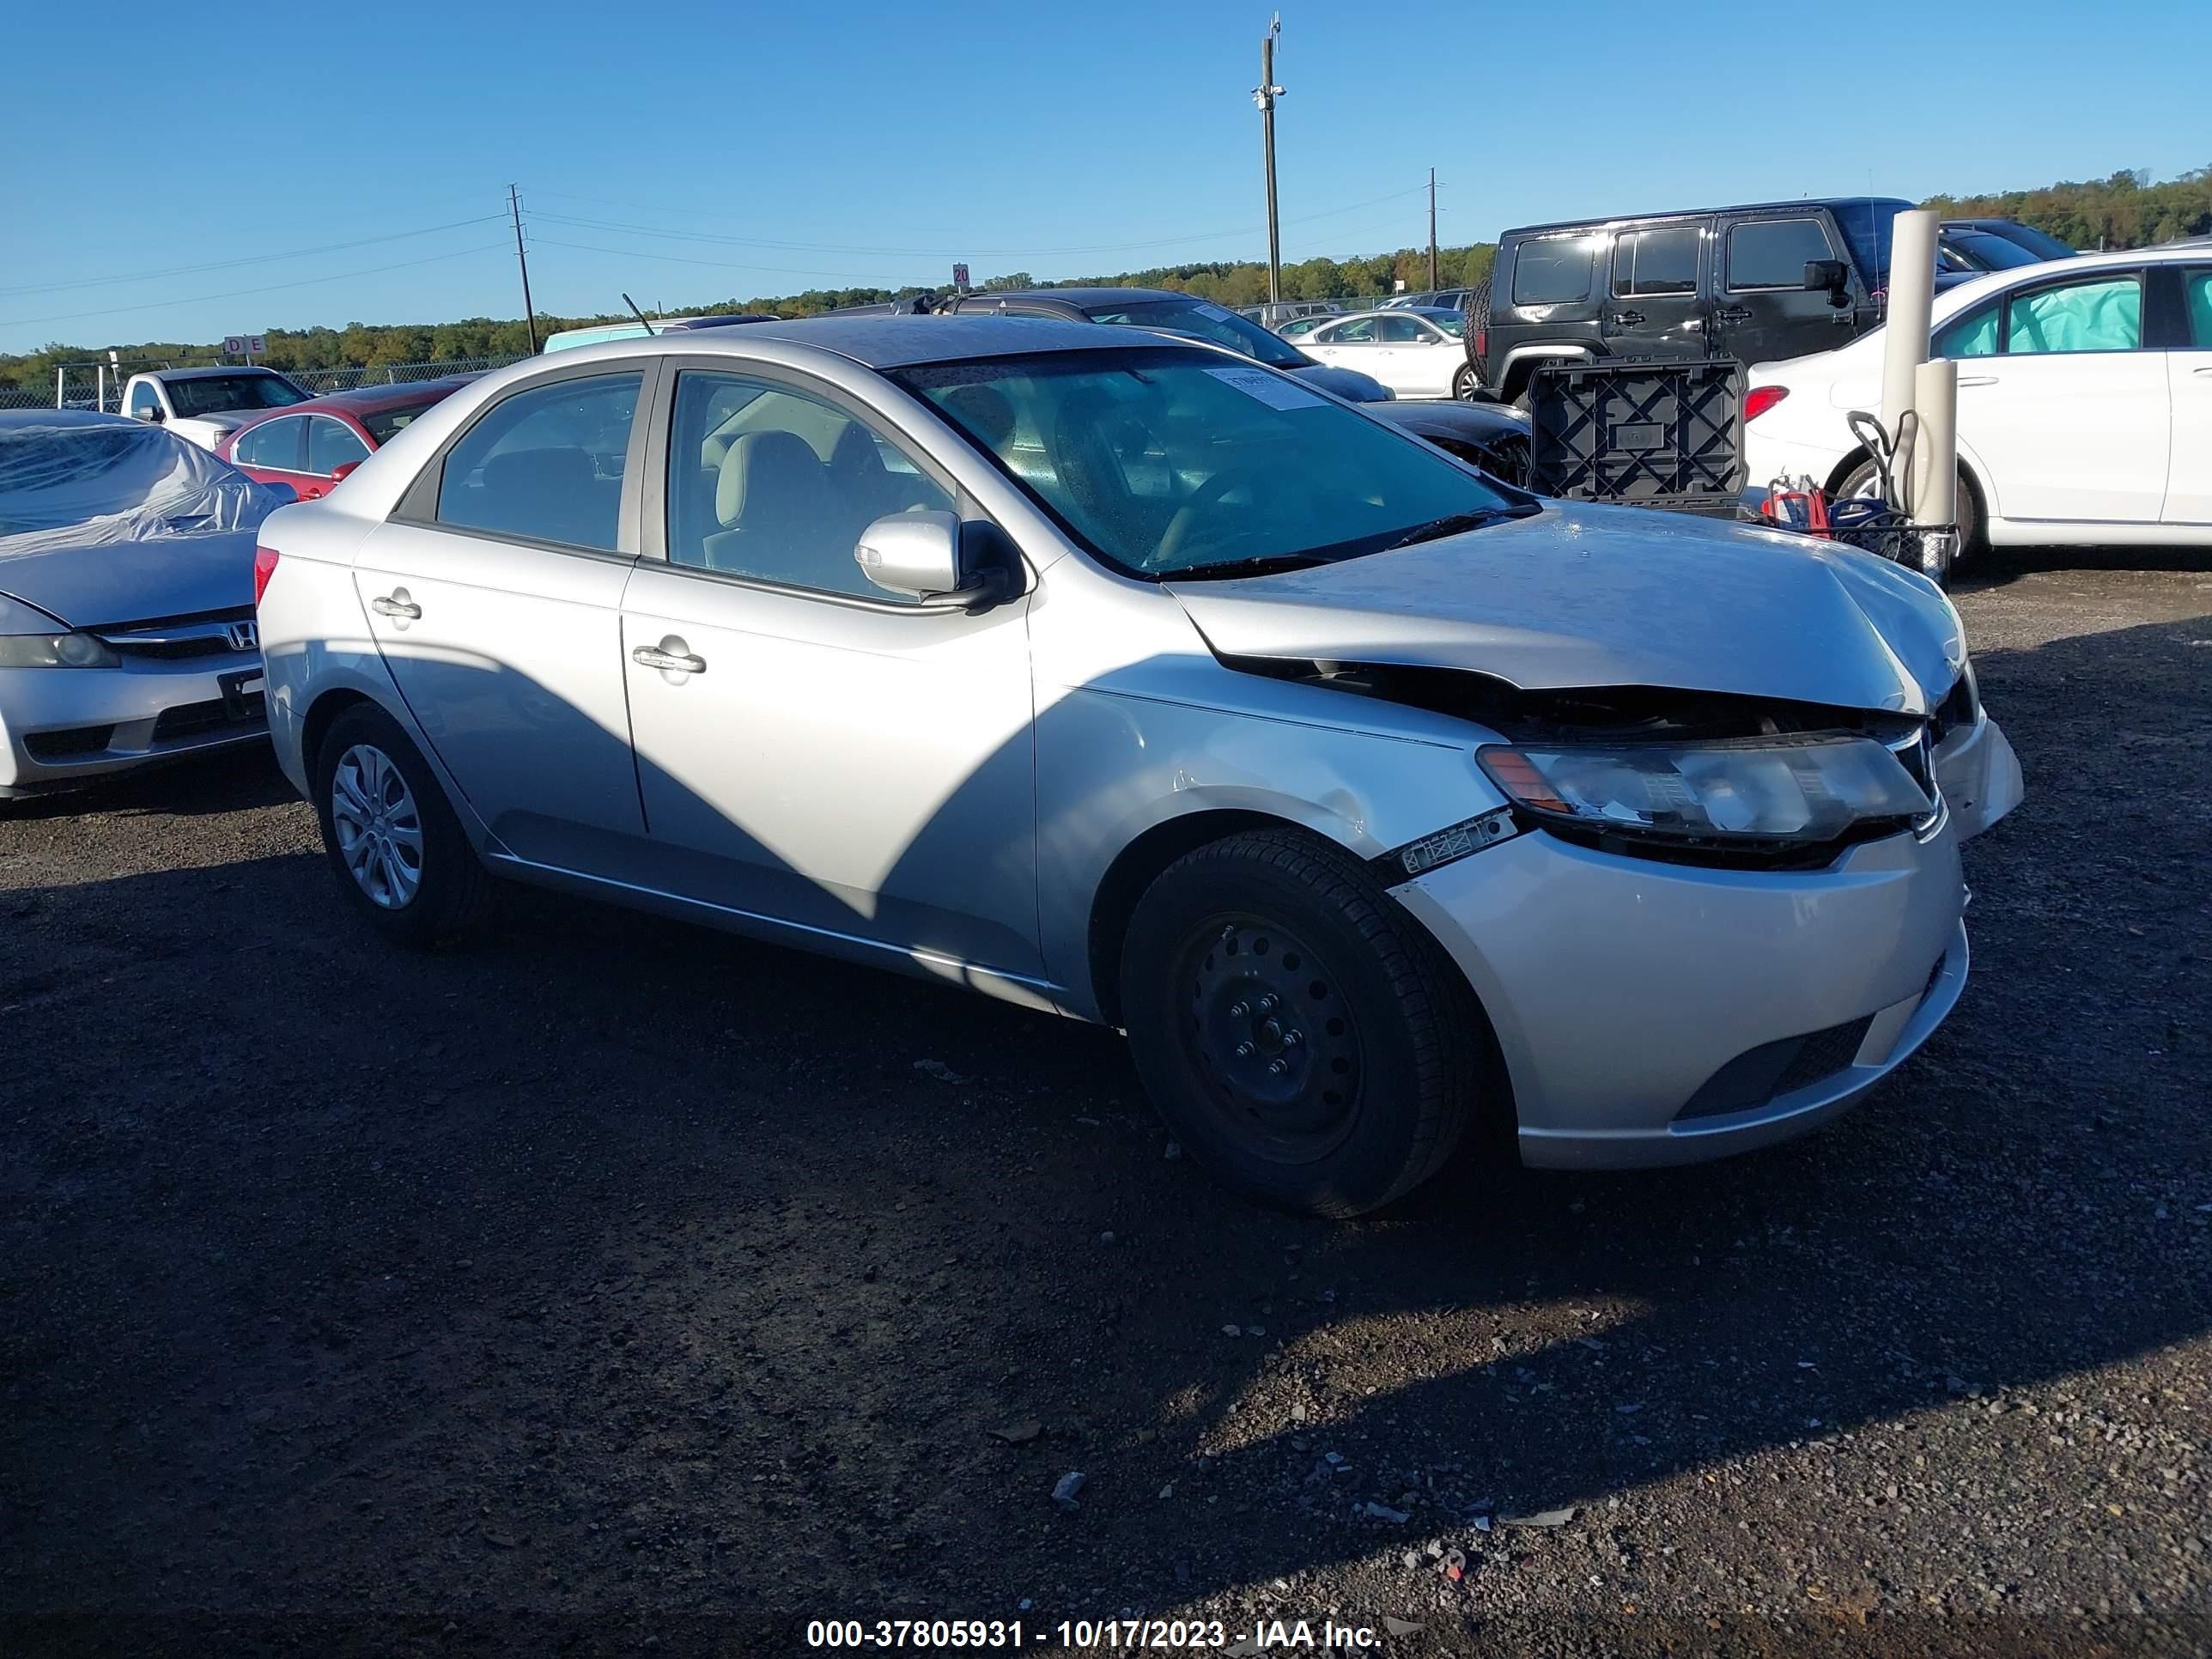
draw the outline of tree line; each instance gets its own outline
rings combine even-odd
[[[2212,166],[2154,184],[2143,172],[2118,172],[2106,179],[1991,194],[1935,197],[1922,204],[1950,216],[2007,217],[2045,230],[2079,249],[2136,247],[2212,232]],[[367,325],[270,331],[264,363],[279,369],[301,371],[522,356],[531,348],[524,320],[475,318],[429,325]],[[1406,246],[1392,252],[1341,259],[1316,258],[1282,267],[1282,296],[1297,301],[1343,300],[1430,287],[1427,250]],[[1260,261],[1188,263],[1070,279],[1056,285],[1139,286],[1181,290],[1231,307],[1255,304],[1267,298],[1267,267]],[[124,358],[155,358],[185,365],[220,362],[220,343],[153,341],[99,346],[52,344],[34,353],[0,356],[0,383],[51,396],[57,364],[103,358],[111,348]],[[692,314],[752,310],[796,319],[848,306],[912,297],[922,289],[862,287],[740,299],[733,296],[688,307]],[[1497,249],[1491,243],[1440,250],[1437,285],[1449,288],[1479,283],[1490,273]],[[560,329],[625,320],[628,313],[608,312],[592,317],[538,317],[538,337]],[[987,277],[983,288],[1000,290],[1039,286],[1025,271]]]

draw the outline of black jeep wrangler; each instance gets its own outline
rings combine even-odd
[[[1533,371],[1546,363],[1674,357],[1732,357],[1747,364],[1799,356],[1841,346],[1880,321],[1887,276],[1894,215],[1912,204],[1898,198],[1855,198],[1791,202],[1551,224],[1504,232],[1490,283],[1474,295],[1464,337],[1476,380],[1507,400],[1522,401]]]

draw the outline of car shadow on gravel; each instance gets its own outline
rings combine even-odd
[[[2212,708],[2196,620],[1986,656],[1982,686],[2024,756],[2028,803],[1968,853],[1977,958],[1965,1002],[1923,1054],[1846,1121],[1812,1139],[1720,1166],[1613,1177],[1457,1170],[1389,1214],[1348,1226],[1276,1216],[1225,1196],[1166,1143],[1114,1037],[931,986],[549,896],[520,895],[479,945],[416,957],[377,949],[343,911],[321,860],[303,854],[31,892],[29,920],[0,935],[0,1012],[40,1042],[43,1078],[9,1108],[0,1302],[0,1592],[28,1647],[237,1651],[455,1647],[786,1650],[731,1638],[794,1615],[1085,1618],[1223,1598],[1281,1607],[1337,1571],[1437,1540],[1465,1558],[1463,1581],[1405,1577],[1407,1608],[1470,1618],[1475,1587],[1666,1572],[1612,1528],[1610,1500],[1690,1472],[1741,1488],[1749,1454],[1870,1431],[1910,1438],[1923,1413],[1984,1412],[2004,1456],[2033,1459],[2044,1439],[2023,1393],[2212,1330],[2202,970],[2211,821],[2172,776],[2202,778]]]
[[[295,797],[266,747],[240,745],[238,749],[192,756],[127,772],[73,789],[0,802],[0,823],[134,813],[188,817],[214,815],[271,805]]]

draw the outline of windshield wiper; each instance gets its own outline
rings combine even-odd
[[[1176,580],[1235,579],[1311,568],[1331,562],[1307,552],[1256,556],[1219,563],[1157,573],[1164,580]]]
[[[1516,520],[1540,514],[1541,507],[1532,502],[1501,506],[1447,515],[1415,527],[1378,550],[1387,551],[1480,528],[1503,520]]]

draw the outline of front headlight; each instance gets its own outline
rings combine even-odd
[[[1690,842],[1816,843],[1836,840],[1863,823],[1914,821],[1934,810],[1929,796],[1887,749],[1872,739],[1848,735],[1803,735],[1673,744],[1489,745],[1477,750],[1483,769],[1517,806],[1552,825]]]
[[[0,668],[44,667],[79,668],[106,668],[118,666],[118,660],[113,651],[100,640],[82,632],[59,632],[45,634],[0,635]]]

